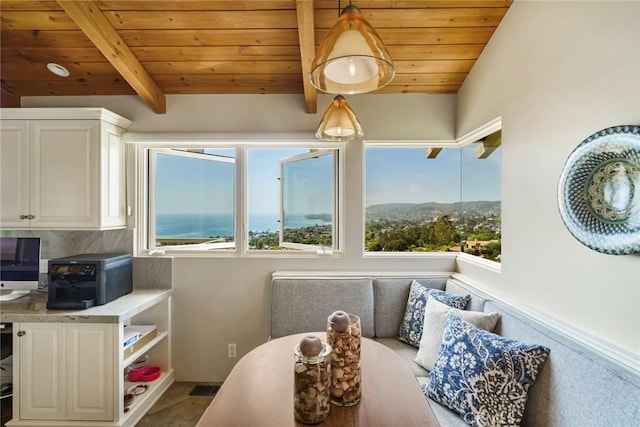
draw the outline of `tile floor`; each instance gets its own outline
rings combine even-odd
[[[140,420],[136,427],[192,427],[196,425],[200,417],[212,401],[214,396],[194,396],[188,395],[198,383],[186,382],[174,382],[169,388],[151,408],[147,414]]]
[[[214,396],[191,396],[189,394],[196,385],[201,383],[183,382],[174,382],[149,411],[139,422],[135,427],[192,427],[196,425],[200,417],[213,399]],[[2,399],[0,411],[2,427],[11,419],[11,398]]]

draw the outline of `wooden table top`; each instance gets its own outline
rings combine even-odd
[[[305,426],[295,420],[293,408],[293,370],[294,348],[304,334],[298,334],[272,340],[247,353],[235,366],[198,423],[197,427],[220,426]],[[318,426],[381,426],[413,426],[430,427],[439,425],[412,371],[395,352],[371,339],[363,338],[361,361],[362,383],[362,396],[360,404],[350,407],[331,406],[330,416]],[[313,333],[325,340],[326,333]]]

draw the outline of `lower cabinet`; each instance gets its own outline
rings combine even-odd
[[[13,344],[13,418],[6,423],[7,427],[133,427],[169,387],[174,379],[171,356],[170,318],[172,289],[141,289],[121,297],[111,303],[86,309],[82,314],[50,311],[45,315],[21,314],[19,320],[2,312],[3,320],[12,324]],[[161,370],[159,377],[132,382],[128,377],[129,367],[140,359]],[[125,325],[138,326],[140,330],[149,331],[136,342],[125,348],[124,331]],[[144,392],[134,394],[128,390],[139,387],[140,381],[144,381]]]
[[[18,345],[19,383],[15,392],[19,394],[19,407],[20,419],[73,420],[95,420],[110,421],[114,419],[114,369],[118,359],[116,349],[117,330],[110,324],[30,323],[19,323],[13,327],[17,331]]]

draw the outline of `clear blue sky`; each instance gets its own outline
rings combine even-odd
[[[157,212],[165,214],[177,213],[228,214],[233,213],[234,202],[233,185],[235,164],[226,162],[212,162],[201,159],[176,156],[159,153],[157,157],[156,190],[156,204]],[[221,183],[224,185],[212,185],[212,183]]]
[[[461,201],[490,200],[501,200],[500,174],[501,170],[501,149],[496,150],[488,159],[478,160],[475,154],[475,143],[461,149],[444,148],[436,159],[425,159],[425,148],[367,148],[365,152],[366,205],[389,203],[420,203],[432,201],[446,203]],[[158,162],[159,172],[157,177],[158,191],[157,205],[160,213],[181,213],[188,212],[229,214],[233,212],[233,197],[234,163],[217,163],[212,166],[210,162],[160,156]],[[248,154],[248,201],[250,214],[276,214],[279,210],[280,197],[279,190],[280,160],[309,151],[305,149],[269,149],[251,148]],[[309,195],[301,206],[288,206],[291,212],[304,209],[305,204],[311,209],[321,209],[325,206],[330,206],[326,193],[314,188],[314,179],[305,182],[303,187]],[[206,152],[235,157],[235,149],[211,149]],[[326,186],[327,182],[318,182]]]
[[[367,148],[365,156],[366,172],[366,206],[387,203],[414,203],[435,202],[448,203],[460,201],[462,196],[466,201],[485,200],[501,200],[500,180],[501,166],[501,153],[499,148],[488,159],[477,160],[475,152],[476,145],[472,144],[461,149],[455,148],[444,148],[435,159],[426,159],[425,148]]]
[[[279,192],[280,160],[289,158],[299,154],[308,152],[308,149],[265,149],[256,148],[249,149],[248,162],[249,166],[248,187],[248,201],[250,214],[277,214],[279,210],[280,197]]]

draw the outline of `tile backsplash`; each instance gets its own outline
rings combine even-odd
[[[51,259],[81,254],[92,253],[133,253],[133,230],[129,229],[117,229],[119,230],[95,231],[64,231],[36,230],[4,230],[0,231],[0,236],[19,237],[40,237],[42,242],[41,253],[41,259]]]
[[[17,237],[41,237],[41,259],[46,260],[81,254],[96,253],[133,253],[133,229],[119,229],[117,230],[98,231],[32,230],[0,230],[0,236]],[[40,273],[40,287],[48,287],[48,276]]]

